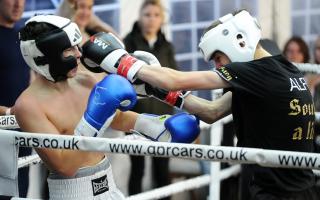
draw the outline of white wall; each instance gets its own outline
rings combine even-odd
[[[133,24],[138,18],[139,14],[139,10],[143,0],[120,0],[120,36],[123,38],[132,28]]]
[[[259,14],[258,19],[262,27],[262,37],[274,40],[278,44],[280,49],[282,49],[285,43],[291,36],[291,0],[259,0],[258,7],[258,12]]]

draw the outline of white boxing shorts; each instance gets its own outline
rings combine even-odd
[[[116,186],[114,181],[111,167],[110,163],[106,157],[98,164],[94,166],[90,167],[80,168],[75,177],[76,178],[66,178],[61,176],[57,174],[50,174],[48,180],[47,178],[49,189],[49,199],[52,200],[121,200],[126,198],[124,196]]]

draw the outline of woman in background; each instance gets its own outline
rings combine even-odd
[[[310,59],[309,49],[307,44],[306,43],[302,38],[297,36],[294,36],[290,38],[286,43],[283,50],[283,54],[289,61],[297,63],[308,63]]]

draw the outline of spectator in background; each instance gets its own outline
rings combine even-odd
[[[310,56],[308,46],[304,40],[300,37],[296,36],[294,36],[290,38],[286,43],[283,50],[283,54],[289,61],[297,63],[308,63],[310,59]]]
[[[314,63],[320,65],[320,36],[318,36],[316,40],[315,39],[313,55],[314,57]],[[317,89],[316,87],[314,90],[314,97],[319,96],[319,100],[314,102],[317,110],[320,111],[320,83],[319,85],[320,79],[320,75],[317,75],[318,78],[316,80],[314,84],[315,85],[317,86],[314,86],[319,88]]]
[[[21,18],[23,13],[25,4],[25,0],[1,0],[0,3],[0,53],[1,57],[0,70],[0,90],[2,91],[0,97],[0,105],[2,105],[0,111],[0,115],[7,114],[14,114],[8,112],[7,108],[12,107],[15,103],[16,100],[23,90],[27,88],[29,84],[30,78],[30,70],[24,61],[21,54],[19,45],[18,32],[20,28],[17,23]],[[26,197],[27,192],[28,188],[28,176],[29,168],[19,169],[19,192],[21,197]],[[23,156],[30,155],[32,149],[28,148],[22,148],[22,146],[19,150],[19,156]]]
[[[314,55],[314,63],[316,64],[320,64],[320,36],[318,36],[315,42],[314,47],[314,53],[313,51]]]
[[[316,76],[315,74],[314,85],[313,98],[316,112],[320,112],[320,76],[318,73]],[[320,37],[319,35],[315,42],[314,47],[314,52],[313,50],[314,56],[314,63],[316,64],[320,64]],[[315,131],[316,135],[315,144],[316,152],[320,153],[320,122],[318,122],[316,121],[315,127]],[[320,180],[318,177],[318,181],[320,182]]]
[[[134,23],[132,30],[125,38],[124,41],[127,52],[133,52],[137,50],[141,50],[149,52],[155,55],[163,66],[169,66],[172,68],[176,69],[177,65],[174,59],[174,50],[172,44],[166,40],[165,35],[161,32],[161,28],[164,22],[164,9],[159,0],[145,0],[140,9],[140,13],[138,21]],[[130,156],[131,162],[131,172],[129,180],[129,193],[130,195],[142,192],[142,180],[144,172],[144,157],[138,156]],[[174,110],[173,108],[159,101],[152,98],[139,99],[133,110],[139,113],[146,113],[163,114],[165,113],[172,114]],[[152,172],[154,184],[154,187],[160,187],[169,184],[169,175],[168,158],[154,158],[152,160]]]
[[[310,74],[308,77],[309,84],[312,95],[313,93],[315,107],[318,112],[320,111],[320,84],[319,86],[320,80],[320,75],[318,74]],[[319,65],[320,63],[320,36],[315,40],[313,52],[314,58],[314,63]]]
[[[116,31],[109,25],[107,24],[103,21],[96,15],[93,13],[88,24],[86,28],[95,32],[110,32],[116,35],[117,35]],[[60,5],[57,11],[56,15],[57,15],[71,19],[72,19],[75,14],[77,11],[76,7],[75,9],[76,2],[77,0],[62,0]]]

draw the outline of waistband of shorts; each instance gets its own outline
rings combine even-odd
[[[113,177],[111,166],[105,169],[95,173],[92,175],[78,178],[64,179],[53,179],[49,178],[47,179],[49,188],[49,195],[51,200],[60,199],[66,199],[64,200],[73,199],[93,199],[93,197],[106,193],[113,190],[116,190],[116,186]]]

